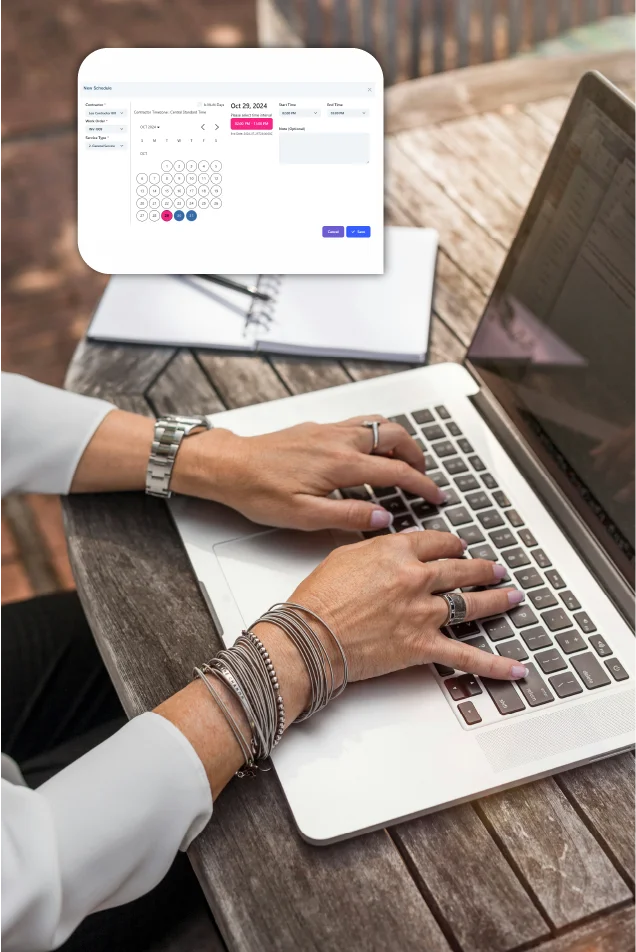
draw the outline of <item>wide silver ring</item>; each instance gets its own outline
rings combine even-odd
[[[451,626],[465,621],[467,612],[466,602],[462,595],[455,593],[446,593],[438,595],[446,602],[447,608],[447,616],[440,627]]]
[[[377,451],[379,444],[379,433],[380,421],[364,421],[361,425],[372,430],[373,444],[369,454],[373,454]]]

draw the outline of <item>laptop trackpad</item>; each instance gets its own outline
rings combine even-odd
[[[306,533],[290,530],[276,529],[214,545],[214,552],[246,626],[251,623],[275,602],[288,600],[299,583],[338,545],[346,541],[359,541],[359,537],[345,538],[343,533],[324,531]]]

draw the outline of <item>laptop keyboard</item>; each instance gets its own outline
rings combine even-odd
[[[527,601],[494,618],[465,622],[443,630],[447,636],[524,663],[528,669],[528,677],[514,683],[460,673],[442,664],[433,665],[437,678],[463,724],[471,727],[604,688],[630,677],[603,634],[598,633],[578,594],[572,591],[504,489],[497,482],[443,404],[390,418],[415,438],[425,455],[427,474],[448,496],[448,501],[439,507],[393,486],[361,486],[342,490],[342,496],[378,502],[395,516],[391,529],[362,533],[369,538],[419,525],[424,529],[453,532],[468,543],[467,556],[503,562],[509,570],[504,578],[491,586],[515,586],[525,591]],[[478,710],[474,700],[479,695],[491,701],[485,708],[480,699]]]

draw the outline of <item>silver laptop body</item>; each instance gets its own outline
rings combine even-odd
[[[412,523],[469,534],[469,553],[482,557],[484,545],[509,566],[510,582],[527,590],[526,603],[507,615],[449,633],[493,651],[524,653],[534,673],[527,683],[493,687],[431,665],[352,685],[320,715],[289,729],[273,756],[274,765],[302,836],[314,844],[330,843],[619,752],[634,745],[633,577],[634,569],[634,106],[596,73],[582,79],[463,365],[437,365],[214,415],[214,423],[248,436],[310,420],[326,422],[372,412],[400,418],[422,442],[436,478],[455,494],[455,501],[437,512],[393,489],[366,487],[370,498],[393,501],[396,529]],[[180,497],[171,502],[172,512],[211,612],[227,646],[271,603],[284,599],[334,546],[360,538],[340,532],[305,533],[262,528],[221,506]]]

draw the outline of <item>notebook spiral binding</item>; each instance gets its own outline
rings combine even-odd
[[[253,300],[251,308],[246,320],[246,330],[251,328],[269,331],[275,319],[276,308],[284,275],[260,275],[258,282],[258,289],[271,297],[269,301]]]

